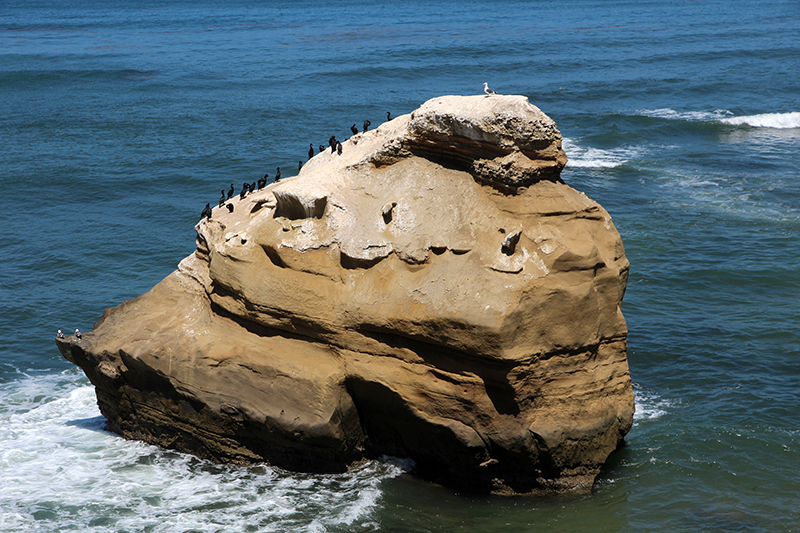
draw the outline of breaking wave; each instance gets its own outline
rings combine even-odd
[[[800,128],[800,112],[770,113],[742,116],[735,116],[731,111],[719,109],[712,111],[693,111],[679,112],[669,108],[642,110],[636,113],[642,116],[673,120],[681,120],[697,122],[714,122],[737,126],[747,126],[755,128],[790,129]]]
[[[404,472],[403,463],[375,460],[346,474],[317,475],[288,472],[265,466],[240,467],[217,464],[142,443],[129,441],[103,430],[105,422],[96,405],[94,390],[76,371],[69,371],[57,376],[36,377],[0,386],[0,531],[44,532],[57,530],[128,531],[168,532],[173,531],[332,531],[375,528],[375,514],[383,494],[381,483]]]
[[[627,147],[617,149],[607,150],[596,148],[580,146],[568,138],[564,138],[562,144],[568,158],[567,166],[575,168],[615,168],[623,165],[640,154],[641,148]]]
[[[800,112],[791,112],[789,113],[771,113],[737,117],[726,118],[719,120],[724,123],[734,125],[746,125],[751,127],[760,128],[791,129],[800,128]]]

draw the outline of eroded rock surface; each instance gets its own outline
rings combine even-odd
[[[328,150],[307,162],[301,173],[234,202],[234,213],[218,208],[197,226],[197,250],[151,291],[106,312],[90,333],[57,341],[64,356],[82,368],[96,387],[99,406],[111,431],[201,456],[229,462],[260,462],[307,471],[340,471],[366,458],[385,454],[414,459],[420,474],[465,490],[508,493],[589,488],[603,463],[631,427],[634,405],[626,354],[626,324],[619,309],[629,270],[621,239],[605,209],[558,178],[566,160],[555,123],[521,96],[447,96],[428,101],[419,109],[345,141],[341,156]]]

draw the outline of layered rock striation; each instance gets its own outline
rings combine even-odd
[[[626,354],[626,325],[620,309],[629,267],[620,237],[605,209],[559,180],[566,159],[555,123],[522,96],[445,96],[428,101],[417,110],[345,141],[341,155],[327,151],[312,158],[298,174],[234,202],[234,212],[218,208],[197,225],[197,250],[151,291],[105,312],[91,333],[56,341],[64,356],[83,369],[95,387],[107,428],[122,435],[220,461],[241,463],[264,462],[290,469],[321,472],[342,471],[363,460],[384,454],[414,459],[417,473],[463,490],[512,493],[589,488],[607,458],[631,427],[634,405]]]

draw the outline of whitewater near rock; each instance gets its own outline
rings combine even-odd
[[[197,250],[149,292],[106,311],[92,332],[55,341],[66,358],[82,368],[96,388],[98,402],[110,431],[214,460],[244,463],[263,462],[291,469],[318,472],[339,471],[382,454],[414,459],[417,473],[463,490],[504,494],[589,489],[607,456],[621,444],[632,423],[634,404],[626,353],[626,325],[620,309],[629,267],[620,237],[605,209],[559,180],[566,160],[556,123],[521,96],[446,96],[430,100],[416,110],[342,142],[342,155],[328,150],[312,158],[297,175],[233,201],[234,212],[220,206],[197,225]]]

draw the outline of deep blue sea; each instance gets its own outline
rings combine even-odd
[[[800,532],[800,2],[794,0],[453,1],[246,2],[109,0],[0,1],[0,232],[0,532],[539,532]],[[613,454],[591,494],[540,498],[467,497],[410,476],[404,462],[387,458],[345,475],[298,474],[261,466],[248,468],[221,466],[107,434],[89,382],[54,347],[56,329],[89,331],[105,309],[149,290],[194,250],[194,227],[206,202],[216,203],[220,190],[276,171],[292,176],[308,149],[368,119],[374,124],[413,110],[429,98],[447,94],[480,94],[485,81],[499,93],[525,95],[558,123],[570,161],[562,178],[609,210],[622,236],[632,268],[623,308],[629,327],[629,360],[638,409],[626,446]]]

